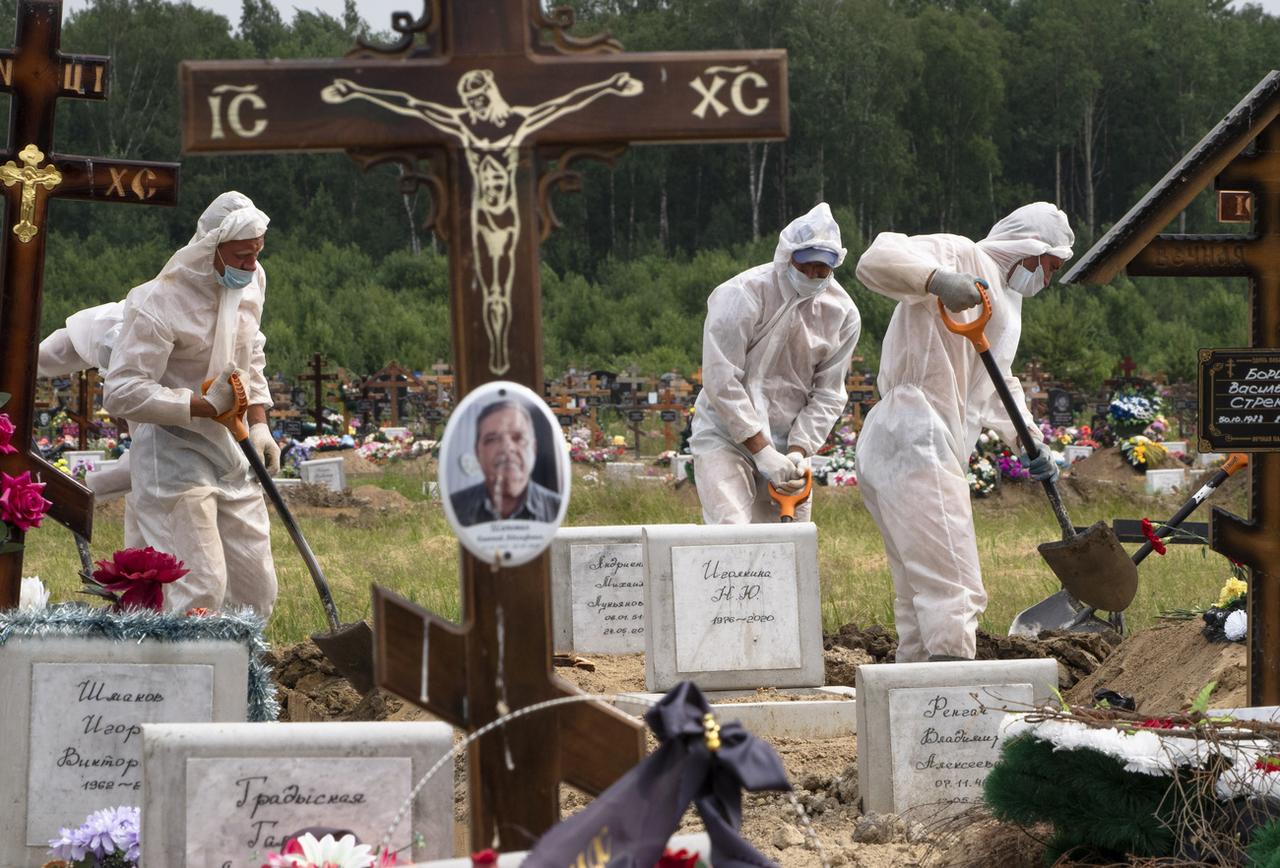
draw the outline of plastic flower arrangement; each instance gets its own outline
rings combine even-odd
[[[1143,472],[1160,464],[1167,456],[1167,449],[1143,435],[1137,435],[1124,440],[1120,445],[1121,454],[1131,466]]]
[[[999,469],[1001,477],[1016,480],[1029,479],[1029,470],[1021,464],[1021,460],[1007,450],[996,457],[996,465]]]
[[[1232,576],[1227,579],[1214,606],[1205,611],[1202,617],[1205,623],[1202,633],[1210,642],[1241,642],[1247,634],[1248,619],[1247,610],[1247,597],[1248,585],[1241,577],[1245,574],[1242,568],[1234,567]]]
[[[985,497],[989,495],[995,490],[998,477],[997,471],[990,459],[975,452],[970,456],[969,467],[966,477],[970,487],[972,495],[976,497]]]
[[[24,611],[41,612],[47,610],[50,593],[37,575],[29,577],[22,577],[21,582],[18,609]]]
[[[135,548],[116,551],[111,560],[95,561],[97,568],[90,577],[82,575],[83,592],[112,601],[115,613],[135,608],[157,611],[163,610],[164,594],[163,585],[176,581],[189,572],[183,563],[170,554],[157,551],[150,546],[141,549]]]
[[[397,864],[394,851],[376,855],[370,845],[358,843],[354,835],[347,834],[337,839],[330,833],[319,839],[309,832],[289,840],[281,853],[270,852],[262,868],[386,868]]]
[[[577,427],[564,432],[568,442],[571,461],[579,463],[599,464],[615,461],[624,456],[626,452],[624,445],[619,446],[595,447],[591,446],[592,438],[592,432],[587,427]]]
[[[30,471],[26,471],[14,477],[0,471],[0,520],[4,526],[5,536],[0,541],[0,553],[19,551],[22,546],[13,539],[15,531],[24,532],[40,526],[44,516],[52,504],[41,495],[46,483],[32,481]]]
[[[857,433],[847,424],[834,431],[817,451],[817,455],[828,459],[822,469],[814,472],[814,482],[821,485],[843,486],[857,485],[855,464]]]
[[[675,457],[678,453],[674,450],[666,450],[659,454],[654,461],[654,466],[670,466]]]
[[[1162,406],[1161,398],[1152,390],[1139,391],[1130,389],[1113,394],[1108,410],[1107,417],[1113,428],[1122,436],[1140,433],[1159,417]]]
[[[139,844],[140,810],[132,805],[94,811],[77,829],[61,828],[58,837],[49,841],[50,853],[70,868],[133,868],[139,863]]]
[[[1166,419],[1162,416],[1157,415],[1144,430],[1143,434],[1153,441],[1163,441],[1168,430],[1168,424]]]

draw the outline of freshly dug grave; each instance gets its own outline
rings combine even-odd
[[[1097,669],[1067,693],[1068,702],[1091,705],[1094,691],[1104,688],[1135,698],[1139,709],[1158,713],[1178,711],[1188,706],[1208,682],[1218,682],[1210,702],[1215,709],[1247,706],[1247,647],[1239,643],[1210,643],[1201,633],[1203,621],[1196,619],[1164,621],[1130,637]]]
[[[1121,636],[1112,632],[1097,634],[1075,633],[1064,631],[1044,631],[1037,640],[1008,636],[995,636],[979,630],[977,636],[977,659],[985,660],[1054,657],[1059,663],[1059,688],[1066,691],[1095,670],[1121,643]],[[828,654],[827,667],[828,684],[853,684],[855,666],[833,669],[831,654],[833,650],[842,648],[861,652],[871,658],[860,662],[892,663],[898,642],[892,631],[878,625],[861,628],[854,624],[848,624],[826,638],[824,644]]]

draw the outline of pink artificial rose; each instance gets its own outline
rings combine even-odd
[[[160,611],[163,607],[163,585],[175,581],[189,573],[183,563],[170,554],[157,551],[149,546],[142,549],[135,548],[116,551],[111,561],[96,561],[98,568],[93,574],[93,579],[106,590],[125,592],[116,605],[117,610],[136,607]]]
[[[46,512],[52,504],[44,498],[41,493],[46,484],[31,481],[30,471],[26,471],[15,478],[0,472],[0,519],[16,526],[18,530],[25,532],[33,527],[39,527]]]
[[[16,429],[7,413],[0,413],[0,454],[12,454],[17,452],[17,449],[11,445],[12,435]]]

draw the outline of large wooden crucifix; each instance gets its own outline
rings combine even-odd
[[[1271,72],[1173,168],[1061,279],[1063,283],[1107,283],[1123,267],[1130,275],[1246,277],[1250,284],[1250,345],[1280,357],[1280,72]],[[1251,446],[1245,442],[1224,442],[1233,451],[1250,451],[1251,494],[1250,515],[1246,520],[1214,506],[1211,521],[1212,549],[1249,568],[1249,705],[1280,705],[1280,417],[1272,409],[1250,439],[1265,445]],[[1211,182],[1221,191],[1241,191],[1252,203],[1253,231],[1244,235],[1174,235],[1160,234]],[[1203,440],[1207,427],[1213,425],[1202,389],[1199,426]],[[1202,379],[1204,362],[1220,351],[1201,349]],[[1132,373],[1133,363],[1126,358],[1125,377]]]
[[[323,355],[318,352],[314,352],[309,368],[310,373],[299,373],[296,379],[302,382],[312,382],[314,391],[314,403],[312,408],[315,427],[315,435],[320,436],[323,431],[323,413],[327,390],[325,385],[326,381],[337,381],[336,374],[325,371],[325,363]]]
[[[54,111],[59,98],[106,100],[109,80],[109,58],[60,52],[61,0],[18,0],[15,48],[0,51],[0,92],[11,94],[7,147],[0,154],[0,176],[6,207],[0,232],[3,236],[3,285],[0,289],[0,334],[4,349],[0,357],[0,391],[12,395],[5,408],[27,448],[0,458],[0,470],[13,476],[28,470],[47,484],[45,494],[52,503],[49,515],[87,540],[92,533],[93,494],[28,448],[35,410],[35,385],[40,329],[48,202],[55,198],[172,206],[177,200],[178,164],[116,160],[62,155],[53,152]],[[22,551],[0,555],[0,609],[15,606],[19,598]]]
[[[627,54],[606,35],[584,40],[568,35],[572,14],[559,9],[548,19],[537,0],[430,0],[418,21],[400,12],[392,20],[403,39],[387,50],[361,45],[344,60],[186,62],[181,66],[185,152],[346,151],[365,166],[398,161],[408,181],[430,186],[434,208],[429,222],[449,247],[453,345],[459,397],[487,381],[506,378],[542,393],[543,371],[538,263],[540,242],[558,225],[548,200],[553,187],[570,190],[579,179],[569,167],[580,156],[611,160],[632,142],[737,141],[784,138],[789,128],[785,52],[781,51]],[[510,711],[576,691],[552,673],[549,561],[545,554],[525,566],[498,569],[462,554],[462,626],[451,625],[387,593],[375,590],[374,613],[379,683],[471,732]],[[597,794],[643,755],[643,732],[635,721],[604,705],[573,704],[481,739],[468,754],[472,846],[523,849],[558,820],[560,781]]]

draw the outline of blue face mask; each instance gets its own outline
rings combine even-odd
[[[218,258],[223,263],[224,270],[222,274],[217,276],[218,283],[226,289],[244,289],[253,279],[254,271],[237,268],[225,263],[218,252]]]

